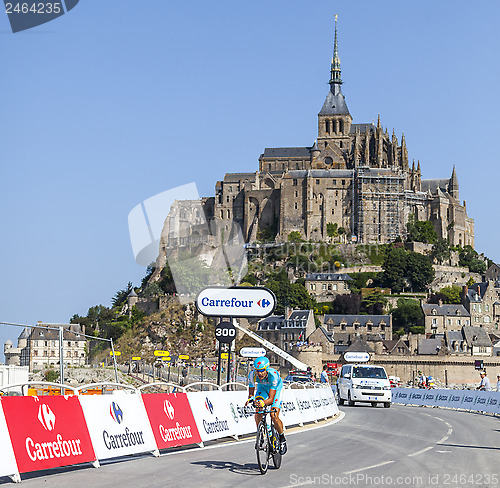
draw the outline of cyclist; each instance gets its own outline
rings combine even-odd
[[[280,454],[285,454],[287,450],[286,440],[284,434],[284,427],[279,415],[281,404],[281,394],[283,386],[283,382],[277,370],[269,367],[270,362],[267,357],[259,357],[254,360],[253,369],[249,376],[249,397],[246,403],[247,404],[253,400],[257,408],[267,406],[271,406],[271,417],[273,424],[279,433],[280,449]],[[262,418],[262,414],[257,411],[255,415],[255,419],[257,426]],[[265,399],[255,401],[257,396],[261,396]]]

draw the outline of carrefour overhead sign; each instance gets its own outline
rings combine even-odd
[[[200,313],[207,316],[224,317],[266,317],[272,313],[276,304],[276,299],[272,291],[261,287],[233,287],[229,288],[217,287],[203,289],[199,294],[196,300],[196,307]]]

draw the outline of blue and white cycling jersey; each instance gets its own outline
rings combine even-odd
[[[279,373],[273,368],[267,368],[267,377],[261,380],[257,375],[255,370],[252,370],[249,375],[249,387],[256,388],[255,396],[261,396],[265,398],[269,398],[270,390],[276,390],[276,392],[272,406],[273,407],[280,408],[281,404],[281,393],[283,386],[283,382]]]

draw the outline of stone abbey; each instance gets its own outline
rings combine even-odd
[[[406,235],[406,225],[410,218],[432,221],[439,237],[447,238],[452,246],[474,245],[474,221],[467,216],[465,201],[460,204],[458,180],[454,166],[449,178],[428,180],[422,179],[420,162],[410,164],[404,134],[400,140],[381,126],[379,116],[377,125],[370,123],[354,123],[341,90],[342,81],[337,38],[337,25],[335,21],[334,49],[329,82],[330,88],[318,116],[318,138],[311,147],[266,148],[259,158],[259,170],[252,173],[227,173],[222,181],[216,182],[215,197],[201,199],[203,211],[213,229],[231,229],[234,223],[240,225],[245,242],[252,242],[265,235],[273,237],[278,241],[285,241],[290,233],[298,231],[303,238],[310,241],[328,241],[328,228],[344,229],[344,240],[362,243],[388,243]],[[181,213],[191,222],[202,222],[191,214],[187,200],[173,213],[182,220]]]

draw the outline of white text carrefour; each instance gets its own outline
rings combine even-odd
[[[231,300],[227,299],[222,300],[216,299],[209,299],[208,297],[204,297],[201,301],[202,306],[217,307],[221,307],[238,308],[240,307],[251,308],[253,304],[253,300],[239,300],[233,297]]]
[[[56,441],[39,443],[32,440],[31,437],[26,438],[26,450],[28,455],[32,461],[66,457],[83,455],[80,446],[81,440],[77,439],[63,440],[61,434],[57,434]]]

